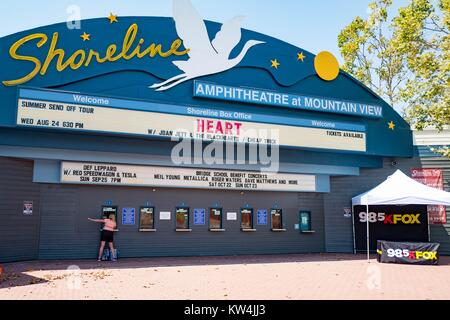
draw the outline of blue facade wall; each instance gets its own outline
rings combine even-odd
[[[272,92],[354,102],[382,107],[382,116],[376,117],[290,108],[277,105],[264,105],[242,101],[213,100],[194,96],[194,81],[190,80],[166,91],[158,92],[148,87],[181,73],[173,62],[187,60],[188,56],[151,57],[126,59],[80,66],[77,70],[56,70],[57,58],[51,61],[48,70],[17,86],[9,86],[2,81],[16,79],[29,73],[34,63],[10,57],[10,48],[17,41],[33,33],[49,40],[38,45],[37,37],[20,47],[20,54],[44,61],[49,51],[51,36],[58,35],[57,47],[65,51],[65,60],[79,49],[86,53],[93,49],[103,55],[111,44],[122,45],[124,36],[132,25],[137,24],[136,37],[148,45],[153,41],[167,49],[173,41],[179,38],[173,19],[152,17],[121,17],[118,23],[112,25],[105,19],[83,20],[83,28],[93,34],[92,41],[81,42],[78,31],[70,30],[62,23],[17,33],[0,39],[0,67],[2,71],[0,89],[0,171],[0,190],[4,190],[8,206],[0,209],[0,213],[10,218],[0,234],[0,243],[16,241],[21,244],[16,254],[9,249],[0,253],[0,260],[95,258],[99,235],[98,226],[88,222],[86,218],[98,216],[102,204],[109,200],[119,207],[138,207],[148,201],[154,203],[157,211],[172,211],[182,202],[192,208],[208,208],[219,203],[225,212],[235,212],[247,204],[255,209],[270,209],[277,204],[283,209],[285,232],[271,232],[269,225],[257,226],[254,233],[240,232],[239,221],[225,221],[225,233],[210,233],[206,226],[194,226],[190,233],[175,233],[173,221],[157,221],[157,233],[140,233],[137,226],[121,226],[116,240],[122,257],[251,254],[318,252],[351,252],[353,247],[351,220],[343,218],[342,210],[349,205],[351,197],[376,185],[395,169],[388,166],[390,157],[394,157],[407,168],[413,154],[411,129],[396,111],[372,91],[342,70],[334,81],[322,81],[314,67],[315,55],[277,39],[248,30],[242,30],[242,39],[228,58],[235,58],[248,40],[258,40],[266,43],[253,47],[236,67],[219,73],[203,76],[197,80],[224,86],[259,89]],[[176,143],[168,139],[106,132],[80,132],[72,130],[24,128],[17,123],[19,90],[27,88],[44,91],[73,93],[132,101],[112,107],[129,110],[144,109],[151,103],[160,113],[171,114],[188,107],[253,114],[270,128],[272,124],[281,123],[291,126],[302,126],[312,120],[347,125],[366,133],[366,151],[355,151],[282,146],[280,150],[280,172],[316,175],[318,187],[315,193],[198,190],[175,188],[155,189],[151,188],[72,185],[60,184],[59,168],[61,161],[95,162],[120,164],[172,166],[171,152]],[[302,234],[296,229],[300,210],[311,211],[314,233]],[[262,166],[245,163],[230,165],[185,165],[192,167],[256,171]],[[36,215],[24,222],[19,210],[21,202],[31,198],[36,200]],[[211,39],[222,28],[220,24],[207,21],[206,28]],[[281,64],[279,68],[272,68],[270,61],[276,57]],[[21,177],[13,181],[9,172],[15,172]],[[296,58],[300,51],[305,55],[304,62]],[[133,119],[123,118],[123,123],[132,123]],[[388,123],[395,123],[395,129],[389,128]]]

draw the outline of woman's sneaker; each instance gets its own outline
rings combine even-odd
[[[117,260],[117,252],[118,251],[114,250],[111,252],[111,261],[116,262]]]

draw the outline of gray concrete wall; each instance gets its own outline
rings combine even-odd
[[[9,158],[0,158],[0,262],[16,261],[37,259],[38,255],[40,208],[39,185],[32,183],[33,167],[33,161]],[[29,216],[24,215],[23,210],[24,201],[33,201],[33,215]]]
[[[98,250],[99,234],[99,225],[88,221],[88,217],[99,217],[102,204],[109,199],[119,207],[119,231],[116,235],[115,241],[121,257],[183,256],[196,255],[223,255],[322,252],[325,250],[324,240],[323,199],[322,194],[248,192],[226,191],[180,189],[159,189],[155,192],[150,188],[139,188],[86,186],[41,185],[42,207],[41,240],[39,259],[56,259],[95,258]],[[139,226],[121,226],[121,208],[128,207],[137,209],[150,200],[158,212],[163,211],[172,211],[172,221],[160,221],[157,213],[155,225],[157,232],[138,232]],[[201,226],[193,225],[193,208],[213,208],[217,202],[223,208],[225,232],[220,233],[208,231],[208,224]],[[272,232],[269,224],[265,226],[256,226],[256,209],[271,209],[276,203],[283,209],[285,232]],[[175,232],[174,210],[183,203],[191,208],[190,223],[193,231],[188,233]],[[255,209],[255,224],[256,232],[249,233],[240,231],[239,209],[248,205]],[[299,210],[310,210],[312,214],[312,224],[315,234],[302,234],[293,227],[299,223]],[[238,221],[226,221],[226,212],[238,212]]]
[[[33,161],[0,157],[0,236],[0,262],[40,259],[63,259],[96,258],[98,247],[100,226],[88,221],[88,217],[99,218],[101,206],[109,199],[119,207],[119,231],[116,236],[116,244],[122,257],[256,254],[318,252],[353,252],[352,220],[343,216],[343,207],[351,207],[351,198],[376,186],[399,168],[408,174],[412,167],[440,167],[435,162],[419,163],[419,159],[385,159],[383,169],[361,170],[361,177],[331,177],[331,194],[302,193],[248,192],[185,189],[161,189],[141,188],[39,184],[32,183]],[[133,206],[137,210],[149,200],[156,208],[156,233],[142,233],[138,231],[138,215],[136,226],[121,226],[121,208]],[[193,226],[193,209],[200,208],[208,209],[217,205],[223,208],[225,233],[209,233],[207,222],[204,226]],[[283,209],[286,232],[275,233],[270,230],[270,222],[265,226],[256,226],[256,209],[270,209],[276,204]],[[248,204],[255,209],[255,233],[240,232],[240,217],[235,221],[226,221],[226,212],[237,212]],[[175,233],[174,210],[183,203],[191,208],[191,226],[193,231],[189,233]],[[450,254],[450,225],[431,226],[431,240],[442,243],[441,254]],[[312,211],[312,226],[316,234],[302,234],[293,227],[299,223],[299,210]],[[23,215],[23,201],[34,201],[34,209],[32,217]],[[159,221],[159,211],[172,211],[172,221]],[[445,168],[445,189],[449,189],[450,169]],[[392,161],[398,162],[394,167]]]

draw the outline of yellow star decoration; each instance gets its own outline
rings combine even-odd
[[[299,53],[298,54],[298,61],[300,61],[304,62],[305,57],[306,58],[304,54],[303,53],[303,52]]]
[[[91,35],[86,33],[85,31],[80,37],[83,39],[83,43],[85,41],[90,41],[90,37]]]
[[[108,18],[111,24],[113,23],[117,23],[118,21],[118,16],[113,14],[114,13],[110,13],[109,17]]]
[[[396,125],[395,124],[393,121],[389,122],[388,125],[390,130],[394,130]]]
[[[271,67],[277,69],[279,69],[277,68],[281,65],[280,64],[277,60],[276,58],[275,60],[271,60]]]

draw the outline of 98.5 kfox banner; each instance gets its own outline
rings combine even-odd
[[[418,265],[439,265],[439,253],[440,243],[416,243],[400,242],[378,241],[377,254],[377,258],[378,262],[385,263],[415,264]]]
[[[367,216],[366,206],[354,206],[354,218],[356,251],[363,252],[367,250],[367,218],[369,222],[370,250],[374,252],[377,250],[377,241],[383,240],[388,241],[417,242],[429,242],[428,228],[427,205],[405,205],[401,206],[389,205],[377,205],[375,206],[369,206],[369,212]]]

